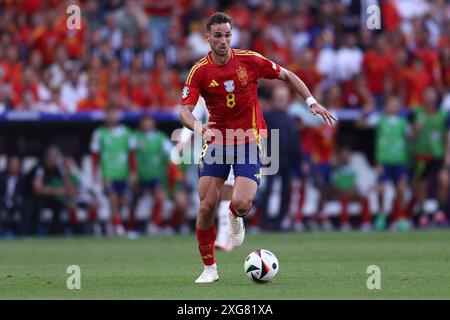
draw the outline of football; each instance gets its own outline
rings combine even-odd
[[[271,252],[267,250],[263,249],[259,249],[250,253],[246,258],[244,264],[244,272],[249,278],[257,283],[266,283],[271,281],[275,278],[278,273],[279,269],[279,263],[277,257]]]

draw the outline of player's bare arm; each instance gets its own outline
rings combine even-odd
[[[195,123],[197,120],[192,113],[195,107],[195,105],[182,105],[180,111],[180,121],[182,125],[193,131],[199,131],[198,133],[203,137],[203,139],[209,140],[210,138],[214,136],[214,134],[210,128],[208,127],[211,125],[215,123],[210,123],[204,124],[200,127],[202,132],[196,128]]]
[[[303,81],[296,75],[290,71],[282,67],[278,79],[285,82],[292,88],[296,91],[296,93],[302,97],[310,107],[310,112],[314,115],[319,115],[323,118],[324,122],[328,125],[333,126],[337,120],[327,109],[318,104]]]

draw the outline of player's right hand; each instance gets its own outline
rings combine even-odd
[[[210,123],[203,124],[202,127],[202,131],[201,136],[202,134],[202,140],[205,141],[211,141],[214,137],[215,136],[213,131],[210,127],[210,126],[215,124],[215,122],[208,122]]]

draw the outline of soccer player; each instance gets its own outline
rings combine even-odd
[[[324,230],[330,231],[332,227],[330,220],[326,214],[323,211],[332,183],[332,163],[335,156],[335,145],[338,135],[338,126],[330,127],[322,124],[313,128],[312,129],[314,136],[314,144],[312,148],[312,173],[315,186],[320,192],[318,208],[318,212],[315,218],[321,225]],[[312,229],[316,228],[315,220],[311,225]]]
[[[325,199],[329,199],[332,195],[339,200],[341,204],[340,225],[341,231],[347,231],[351,230],[350,215],[349,217],[348,207],[351,201],[356,201],[360,203],[362,207],[360,218],[360,222],[361,230],[366,231],[370,231],[371,217],[369,207],[369,199],[358,191],[356,177],[357,179],[357,172],[351,165],[350,161],[351,155],[351,148],[344,146],[339,149],[337,156],[336,163],[331,173],[331,187],[325,196]]]
[[[406,219],[408,215],[405,197],[409,180],[408,173],[408,162],[409,156],[408,141],[411,130],[407,119],[399,114],[401,104],[397,96],[392,96],[387,99],[385,110],[378,121],[376,135],[376,158],[380,174],[379,177],[378,190],[379,212],[374,226],[378,230],[384,229],[386,222],[386,215],[383,210],[384,202],[385,183],[389,181],[393,182],[395,189],[395,196],[390,217],[392,229],[401,228],[408,228],[408,222]]]
[[[209,283],[219,280],[214,254],[214,244],[216,237],[216,227],[214,223],[214,215],[222,186],[227,178],[232,164],[235,180],[229,211],[231,235],[231,241],[234,246],[242,245],[245,235],[243,218],[250,211],[260,180],[259,142],[266,127],[257,98],[257,82],[259,78],[279,79],[289,84],[294,91],[306,100],[312,114],[319,114],[327,124],[333,125],[334,116],[317,103],[306,86],[296,75],[253,51],[232,49],[230,45],[232,34],[232,20],[228,15],[218,12],[209,17],[206,25],[207,29],[205,36],[212,50],[193,66],[186,80],[182,93],[180,120],[184,126],[201,134],[205,142],[201,155],[199,166],[199,187],[200,207],[196,222],[196,230],[198,245],[204,268],[196,283]],[[192,112],[200,95],[204,97],[210,116],[210,122],[198,126]]]
[[[164,133],[156,128],[154,119],[150,115],[145,115],[140,122],[140,128],[134,134],[134,143],[136,148],[137,176],[139,184],[139,190],[141,194],[146,193],[154,200],[151,216],[151,222],[147,227],[147,232],[151,234],[154,233],[159,233],[162,225],[162,215],[165,201],[167,200],[167,195],[164,187],[167,181],[167,169],[172,147],[172,143]]]
[[[125,229],[122,223],[120,215],[121,210],[125,203],[130,171],[135,172],[136,166],[133,142],[131,138],[131,130],[126,126],[120,123],[120,119],[119,110],[110,107],[106,112],[105,119],[105,125],[95,130],[93,134],[90,147],[93,161],[93,169],[94,177],[97,177],[99,161],[104,190],[108,197],[110,203],[112,214],[112,222],[113,228],[112,232],[119,236],[125,236]]]
[[[445,208],[447,183],[445,167],[445,154],[449,144],[450,116],[447,110],[439,107],[439,96],[437,91],[434,87],[430,86],[425,89],[423,106],[417,107],[413,113],[412,147],[414,155],[415,165],[415,180],[413,201],[418,205],[418,212],[413,217],[416,223],[421,227],[427,227],[429,223],[428,215],[424,214],[424,202],[431,193],[435,193],[434,197],[438,199],[439,206],[439,210],[435,216],[436,221],[445,220],[444,210]],[[432,183],[435,183],[434,189]]]
[[[232,193],[234,182],[234,175],[231,169],[227,179],[221,189],[217,212],[218,221],[218,229],[215,243],[215,247],[222,250],[230,251],[234,248],[230,241],[229,229],[229,214],[228,209],[231,203]],[[209,115],[204,102],[204,99],[200,98],[192,113],[197,120],[207,120]],[[184,127],[180,134],[179,144],[175,148],[181,149],[191,138],[194,132]]]

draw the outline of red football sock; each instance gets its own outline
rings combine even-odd
[[[89,219],[92,221],[96,221],[97,219],[97,211],[96,209],[93,209],[89,210]]]
[[[162,222],[162,201],[157,201],[154,205],[152,212],[152,220],[155,225],[159,227],[161,226]]]
[[[364,198],[362,202],[362,206],[361,221],[363,223],[370,223],[371,221],[371,217],[369,207],[369,202],[367,198]]]
[[[115,214],[113,217],[112,222],[114,226],[120,225],[122,224],[121,219],[119,214]]]
[[[214,249],[214,245],[216,238],[216,228],[215,224],[207,230],[196,229],[197,240],[200,253],[202,260],[204,265],[209,266],[215,263]]]
[[[78,224],[78,218],[77,213],[75,208],[70,208],[69,211],[71,224]]]
[[[393,201],[391,216],[391,222],[395,222],[400,218],[401,212],[400,214],[400,209],[401,205],[399,200],[397,196],[396,195]]]
[[[133,205],[130,209],[129,215],[128,228],[130,230],[134,230],[135,222],[136,224],[135,213],[136,207],[134,206]]]

